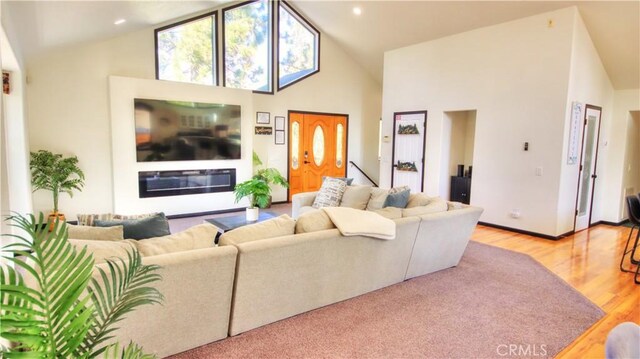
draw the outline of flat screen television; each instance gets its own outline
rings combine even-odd
[[[134,99],[137,162],[166,161],[218,160],[241,159],[241,107],[236,105],[144,99]]]

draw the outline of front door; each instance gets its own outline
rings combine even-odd
[[[424,165],[427,111],[416,111],[412,112],[406,112],[394,113],[394,127],[392,161],[392,174],[391,183],[392,187],[407,186],[414,192],[423,192],[424,188]]]
[[[582,152],[578,188],[578,193],[575,226],[575,231],[579,231],[590,227],[593,199],[593,195],[597,176],[596,171],[600,121],[602,108],[590,105],[586,105],[583,134]]]
[[[341,115],[295,112],[289,112],[289,201],[295,193],[316,191],[322,186],[322,176],[342,177],[346,176],[347,125],[348,119],[347,115]]]

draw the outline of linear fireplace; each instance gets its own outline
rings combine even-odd
[[[142,198],[172,196],[182,195],[233,191],[236,183],[236,169],[207,169],[205,170],[163,171],[153,171],[139,172],[139,197]]]

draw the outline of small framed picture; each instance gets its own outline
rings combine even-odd
[[[285,143],[285,132],[284,130],[280,131],[276,130],[275,135],[275,144],[278,145],[284,145]]]
[[[268,126],[255,126],[255,134],[258,135],[272,135],[273,133],[272,127]]]
[[[257,112],[256,121],[257,124],[270,124],[270,113],[268,112]]]
[[[275,130],[278,131],[284,131],[285,129],[285,117],[280,116],[276,116],[275,119]]]
[[[10,73],[5,71],[2,71],[2,83],[3,93],[6,94],[10,94],[11,89],[10,86]]]

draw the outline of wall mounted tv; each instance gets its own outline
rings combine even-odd
[[[137,162],[166,161],[218,160],[241,159],[241,106],[235,105],[144,99],[134,99]]]

